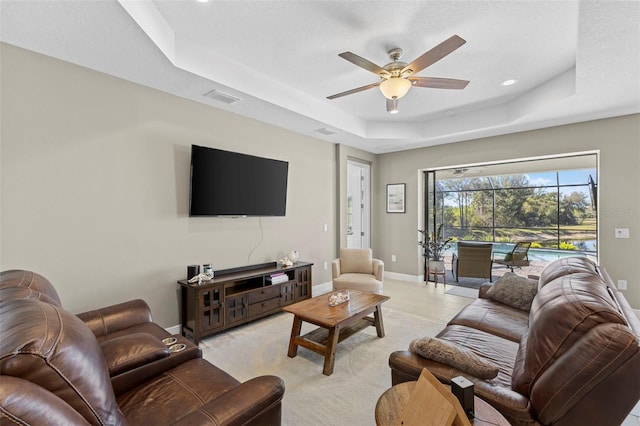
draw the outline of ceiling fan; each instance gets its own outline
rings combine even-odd
[[[381,81],[329,96],[326,99],[333,99],[367,90],[378,86],[386,99],[386,108],[389,113],[398,113],[398,100],[404,96],[412,86],[445,89],[464,89],[470,81],[456,79],[413,76],[418,72],[435,63],[466,43],[460,36],[454,35],[425,53],[409,64],[399,61],[403,51],[399,48],[392,49],[388,52],[391,62],[381,67],[351,52],[345,52],[338,55],[344,59],[379,76]]]

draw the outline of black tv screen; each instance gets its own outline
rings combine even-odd
[[[288,172],[288,162],[264,158],[195,145],[192,144],[190,190],[190,216],[285,216]]]

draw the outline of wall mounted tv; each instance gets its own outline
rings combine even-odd
[[[226,151],[202,146],[192,145],[191,158],[190,193],[190,216],[285,216],[288,172],[288,162]]]

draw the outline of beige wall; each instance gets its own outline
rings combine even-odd
[[[303,260],[314,262],[313,283],[330,282],[330,271],[323,268],[346,243],[346,159],[365,161],[372,165],[372,245],[375,256],[384,260],[386,270],[415,276],[421,274],[418,245],[419,170],[454,165],[597,150],[600,158],[600,259],[614,278],[628,280],[627,297],[634,308],[640,308],[640,171],[640,116],[635,115],[377,156],[345,146],[334,145],[248,119],[1,43],[1,72],[0,269],[23,268],[42,273],[54,282],[67,309],[76,312],[139,297],[148,301],[159,324],[166,327],[178,324],[178,303],[175,281],[184,277],[187,264],[213,262],[216,269],[273,261],[295,247]],[[290,161],[287,216],[282,218],[188,218],[188,172],[191,143]],[[386,214],[385,195],[387,183],[407,183],[407,214]],[[630,228],[630,240],[613,239],[614,228]]]
[[[313,262],[313,284],[331,281],[330,271],[321,266],[334,258],[336,245],[336,166],[334,145],[255,121],[14,47],[2,43],[1,162],[1,269],[22,268],[42,273],[54,283],[67,310],[77,312],[139,297],[149,302],[157,322],[166,327],[179,324],[176,280],[185,278],[187,264],[211,262],[218,269],[272,261],[297,248],[303,260]],[[188,218],[190,144],[196,144],[289,161],[287,217],[243,218]],[[329,232],[323,232],[323,224],[328,224]]]
[[[418,189],[419,170],[431,168],[589,151],[599,151],[599,248],[600,262],[608,271],[614,280],[625,279],[628,283],[628,289],[625,294],[631,305],[637,310],[640,306],[640,115],[627,116],[544,129],[382,155],[378,161],[377,212],[385,212],[384,198],[385,184],[390,183],[406,182],[407,186],[407,214],[379,214],[377,222],[377,244],[375,249],[384,261],[386,270],[415,276],[420,275],[420,256],[417,244],[418,239],[420,200]],[[614,239],[614,228],[630,228],[631,239]],[[391,254],[397,255],[397,263],[391,263]]]

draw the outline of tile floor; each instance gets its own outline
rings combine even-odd
[[[392,298],[384,304],[390,308],[401,309],[407,312],[426,317],[431,320],[440,323],[444,326],[459,310],[474,300],[469,298],[445,294],[446,290],[451,288],[451,283],[455,281],[447,280],[448,286],[439,285],[436,287],[432,281],[425,286],[424,282],[416,283],[394,280],[385,278],[384,293]],[[640,426],[640,400],[623,423],[622,426]],[[539,275],[543,267],[542,265],[532,265],[531,267],[520,270],[516,273],[521,275],[532,274]]]

